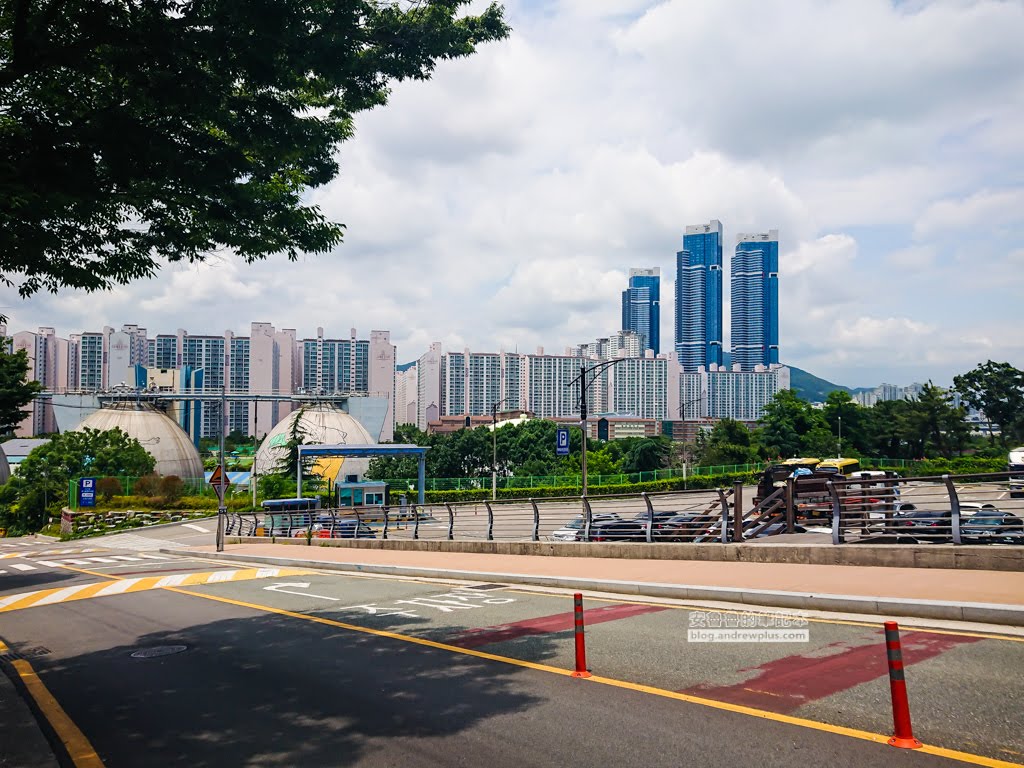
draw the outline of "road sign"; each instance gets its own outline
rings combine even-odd
[[[95,500],[96,478],[79,478],[79,507],[95,507]]]
[[[569,454],[570,437],[568,428],[558,428],[556,432],[556,455],[564,456]]]
[[[222,465],[218,465],[212,473],[210,479],[208,480],[208,484],[219,487],[222,484],[226,486],[232,485],[227,473],[223,471]]]

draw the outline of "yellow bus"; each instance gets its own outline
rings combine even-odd
[[[848,458],[836,458],[834,459],[826,459],[817,465],[814,472],[825,473],[833,473],[848,477],[861,470],[859,460]]]

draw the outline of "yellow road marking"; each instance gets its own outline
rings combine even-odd
[[[302,620],[333,627],[414,644],[568,677],[572,677],[572,671],[546,665],[450,645],[403,634],[345,623],[326,618],[204,593],[199,593],[177,588],[168,588],[169,591]],[[890,736],[791,716],[739,705],[722,702],[612,678],[592,676],[583,681],[625,689],[768,720],[886,745]],[[925,745],[917,751],[990,768],[1020,768],[1019,765],[987,757],[929,745]]]
[[[88,575],[109,579],[113,577],[118,578],[111,574],[79,568],[68,565],[61,564],[56,567],[67,570]]]
[[[87,738],[67,714],[45,686],[32,667],[27,661],[15,659],[11,663],[38,707],[64,745],[73,763],[76,768],[104,768],[104,764]]]
[[[18,594],[0,596],[0,613],[45,605],[49,605],[117,594],[133,593],[176,586],[190,586],[293,576],[309,574],[308,570],[281,568],[252,568],[244,569],[154,576],[130,579],[115,578],[96,583],[82,584]]]

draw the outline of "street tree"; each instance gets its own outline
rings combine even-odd
[[[71,481],[82,476],[109,477],[128,476],[138,477],[152,473],[156,461],[138,441],[117,428],[103,431],[87,428],[57,435],[44,445],[35,449],[21,462],[17,475],[11,478],[0,493],[0,519],[9,529],[26,533],[38,530],[46,523],[47,515],[57,511],[68,503],[68,490]]]
[[[1006,362],[999,363],[990,360],[964,374],[954,376],[954,387],[966,404],[982,411],[988,420],[990,439],[994,435],[991,428],[994,422],[999,426],[1001,440],[1004,444],[1011,443],[1015,445],[1024,438],[1024,372]]]
[[[30,404],[43,388],[41,382],[28,380],[29,361],[26,349],[21,349],[11,353],[7,351],[7,340],[0,337],[0,434],[10,434],[27,414],[26,406]]]
[[[353,134],[356,114],[386,104],[392,82],[429,79],[439,61],[472,55],[478,45],[508,36],[502,7],[493,3],[477,15],[460,15],[471,0],[163,0],[94,2],[90,0],[12,0],[0,4],[0,279],[25,296],[66,287],[96,290],[154,275],[163,262],[202,261],[218,249],[233,252],[248,263],[281,252],[294,261],[302,252],[328,252],[341,242],[344,224],[329,221],[305,193],[332,180],[340,172],[335,149]]]
[[[759,435],[760,442],[769,457],[791,458],[799,456],[804,450],[805,441],[804,437],[817,428],[829,428],[821,411],[813,408],[810,403],[802,399],[793,390],[780,390],[764,408]]]
[[[969,440],[969,429],[965,421],[966,413],[964,409],[953,405],[951,393],[929,382],[924,386],[917,400],[910,401],[906,420],[907,428],[907,438],[916,451],[916,457],[937,453],[948,458],[955,452],[961,452]]]

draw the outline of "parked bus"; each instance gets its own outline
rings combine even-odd
[[[295,531],[304,530],[309,526],[312,515],[315,511],[320,509],[320,499],[315,496],[305,498],[277,499],[262,501],[262,507],[264,511],[263,524],[263,533],[257,532],[257,535],[283,536],[288,537],[293,535]]]
[[[827,459],[818,464],[814,471],[837,474],[847,477],[860,471],[860,464],[857,459],[845,458],[837,458],[833,459]]]

